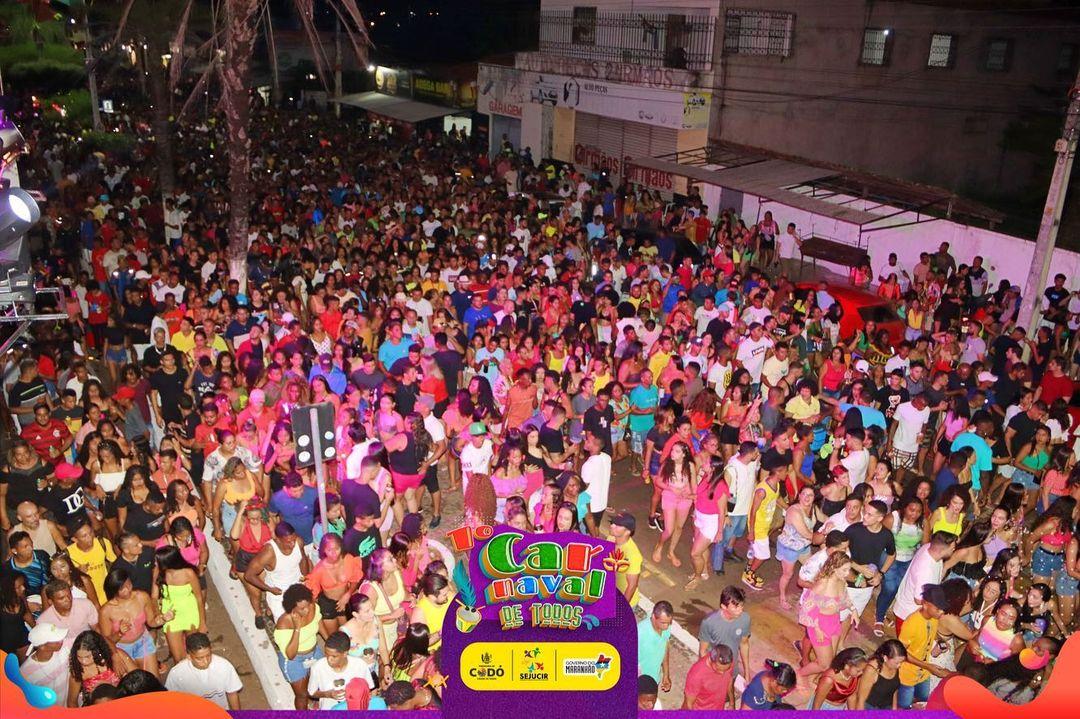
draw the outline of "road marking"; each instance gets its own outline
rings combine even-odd
[[[696,657],[699,651],[699,641],[676,621],[673,619],[670,629],[671,635],[687,648]],[[651,614],[655,605],[653,601],[643,594],[639,594],[639,605],[647,614]]]
[[[643,564],[650,572],[645,576],[654,575],[657,577],[668,587],[676,587],[677,585],[675,581],[668,577],[666,573],[656,565],[646,559]]]
[[[294,695],[291,687],[286,681],[279,667],[277,653],[264,631],[255,628],[255,616],[242,583],[229,577],[230,563],[224,548],[209,534],[206,538],[209,552],[208,570],[215,587],[220,594],[227,613],[250,659],[253,668],[260,681],[267,703],[271,709],[294,710]]]

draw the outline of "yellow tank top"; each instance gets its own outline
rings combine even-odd
[[[315,648],[322,616],[320,610],[316,605],[314,616],[311,622],[301,627],[299,631],[297,654],[307,654]],[[274,642],[283,654],[291,639],[293,629],[274,629]]]
[[[765,496],[759,505],[754,519],[754,536],[757,538],[767,538],[775,511],[777,500],[779,495],[778,489],[774,489],[766,482],[760,482],[755,489],[755,494],[758,489],[764,490]]]
[[[237,482],[234,480],[228,482],[223,496],[223,501],[228,504],[235,505],[252,498],[255,494],[255,488],[253,483],[249,480],[247,490],[236,490]]]
[[[945,508],[940,508],[934,512],[933,518],[932,532],[945,531],[960,537],[962,532],[963,520],[963,514],[954,522],[949,522],[946,518]]]
[[[907,314],[907,326],[912,329],[921,330],[923,326],[925,315],[925,311],[919,311],[909,310]]]
[[[444,618],[451,604],[449,601],[441,605],[435,603],[424,594],[417,602],[417,607],[421,609],[424,613],[425,621],[430,633],[442,632]],[[432,643],[429,648],[432,652],[441,646],[441,637],[440,640]]]
[[[566,356],[560,358],[552,354],[549,359],[548,369],[554,372],[562,372],[565,365]]]

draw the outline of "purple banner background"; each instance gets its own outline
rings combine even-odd
[[[469,554],[469,566],[470,576],[477,593],[477,600],[483,607],[480,612],[483,618],[483,623],[499,621],[499,607],[512,604],[520,604],[526,624],[530,623],[528,607],[537,602],[567,603],[555,596],[545,599],[523,600],[510,600],[487,606],[484,591],[491,581],[481,570],[479,558],[481,549],[490,539],[477,542]],[[597,538],[585,537],[578,533],[567,532],[546,534],[526,534],[515,546],[514,557],[520,560],[523,550],[531,544],[540,541],[553,542],[563,547],[571,543],[583,543],[604,548],[602,552],[593,558],[591,566],[596,569],[605,570],[604,562],[615,548],[615,544]],[[614,617],[616,613],[614,597],[618,594],[613,571],[605,571],[604,597],[592,604],[583,604],[583,614],[591,614],[602,620]],[[521,630],[513,630],[503,637],[503,641],[529,641],[529,637],[521,634]],[[494,536],[518,531],[504,524],[495,527]],[[562,642],[578,638],[577,634],[567,635],[565,630],[560,630]],[[453,619],[454,609],[446,615],[449,621]],[[590,637],[588,641],[601,641]],[[550,641],[556,640],[553,636]]]

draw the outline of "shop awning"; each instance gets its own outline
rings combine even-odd
[[[843,222],[860,226],[879,220],[881,216],[812,197],[785,188],[835,174],[831,171],[782,160],[768,159],[748,165],[713,170],[656,158],[635,158],[627,162],[635,166],[667,173],[757,196]]]
[[[433,118],[454,114],[458,111],[453,108],[445,107],[384,94],[373,91],[369,92],[346,95],[330,100],[344,105],[358,107],[378,115],[409,123],[414,123]]]

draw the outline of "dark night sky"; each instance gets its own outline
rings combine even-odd
[[[536,43],[535,17],[539,10],[539,0],[360,0],[361,10],[369,23],[368,30],[374,44],[373,59],[379,63],[450,62],[474,60],[495,54],[529,48]],[[270,0],[276,20],[298,28],[291,0]],[[324,3],[317,3],[317,22],[321,28],[333,29],[335,15]]]

